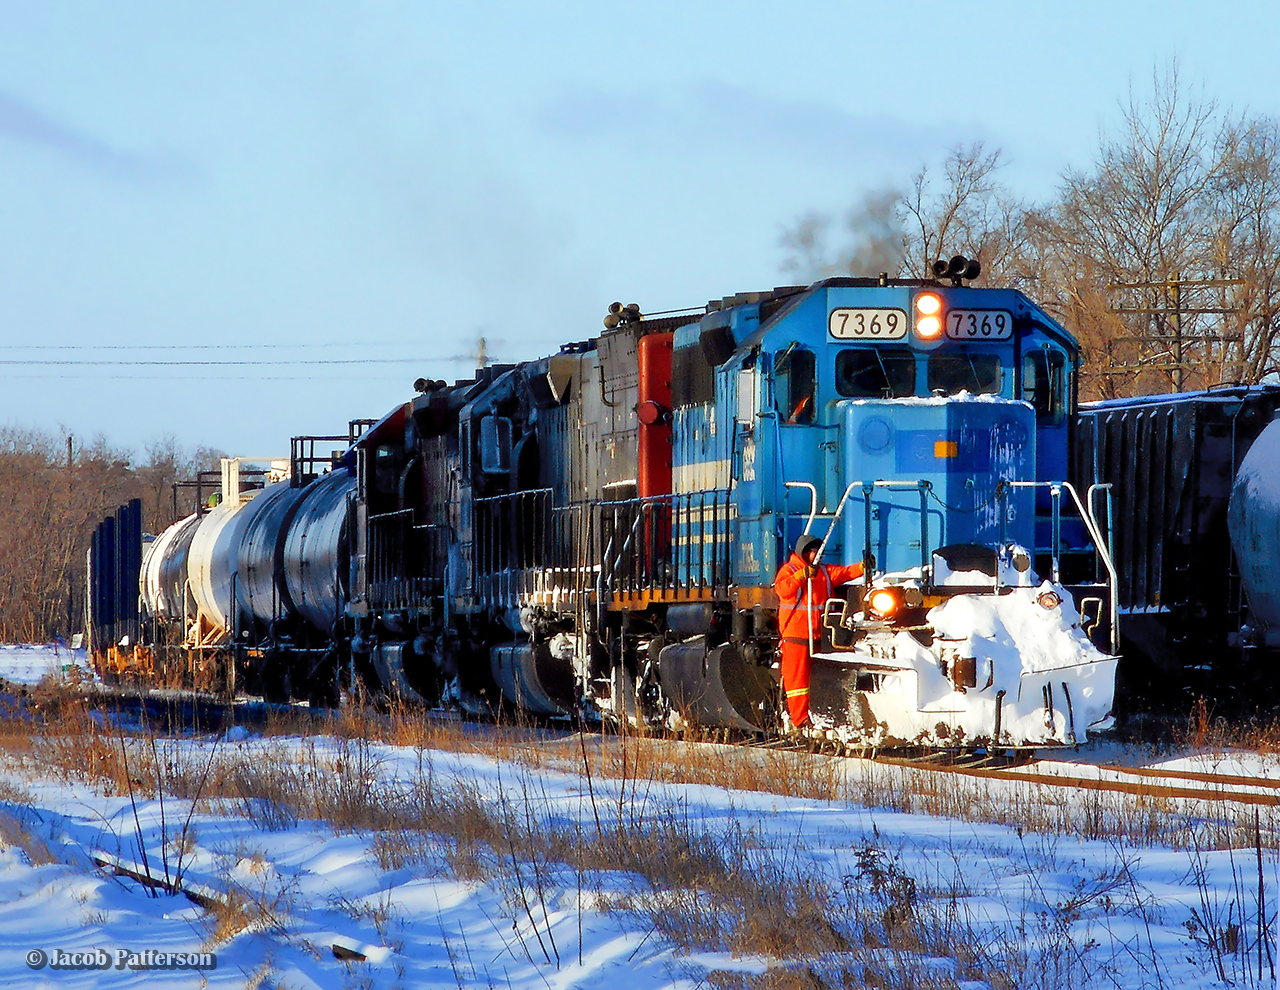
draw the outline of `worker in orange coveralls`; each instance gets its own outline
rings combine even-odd
[[[794,552],[776,575],[774,587],[779,599],[779,629],[781,641],[781,663],[783,684],[792,724],[798,728],[809,720],[810,657],[810,630],[815,644],[820,640],[822,611],[834,588],[863,576],[863,565],[813,565],[822,541],[812,535],[802,535],[797,541]]]

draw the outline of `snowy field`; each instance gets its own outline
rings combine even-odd
[[[73,650],[64,645],[16,645],[0,644],[0,683],[5,681],[15,685],[33,685],[47,677],[55,679],[92,680],[92,675],[85,651],[81,649]]]
[[[98,712],[69,713],[52,733],[0,741],[0,986],[128,986],[642,988],[849,986],[1003,988],[1272,986],[1275,922],[1277,809],[1237,810],[1212,801],[1145,801],[816,757],[662,743],[674,771],[635,741],[551,733],[491,746],[476,732],[437,735],[438,745],[397,745],[331,736],[261,735],[237,728],[217,739],[124,737]],[[118,952],[216,954],[214,969],[116,969]],[[1177,766],[1228,766],[1259,777],[1279,775],[1274,756],[1181,756]],[[54,969],[59,952],[109,966],[105,969]],[[196,901],[150,888],[129,873],[190,891]],[[681,774],[738,780],[747,786],[676,782]],[[1259,873],[1269,938],[1259,939]]]

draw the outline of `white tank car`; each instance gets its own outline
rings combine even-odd
[[[190,586],[198,611],[197,622],[187,635],[188,644],[197,647],[221,646],[229,641],[238,612],[235,586],[240,542],[247,523],[253,514],[244,511],[258,492],[240,493],[239,461],[223,460],[222,502],[202,517],[192,539],[188,557],[188,571]]]
[[[200,518],[194,513],[170,526],[146,546],[140,574],[140,589],[144,618],[166,621],[181,621],[186,610],[187,563],[189,548]]]
[[[245,517],[242,535],[238,546],[236,591],[242,615],[256,623],[262,631],[268,630],[273,622],[290,614],[294,610],[283,584],[283,545],[288,526],[293,517],[293,510],[308,489],[291,487],[291,483],[286,480],[267,486],[242,513]]]

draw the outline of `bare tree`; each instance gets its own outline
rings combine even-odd
[[[1280,259],[1280,124],[1274,118],[1262,118],[1234,126],[1234,133],[1222,143],[1231,150],[1214,191],[1216,204],[1211,231],[1210,257],[1212,269],[1235,284],[1224,284],[1214,298],[1223,310],[1219,345],[1210,344],[1207,358],[1219,365],[1219,379],[1253,383],[1280,370]]]
[[[913,176],[908,193],[889,187],[865,193],[843,217],[843,241],[834,250],[830,244],[834,220],[830,214],[809,212],[781,234],[781,244],[789,251],[783,269],[799,272],[807,279],[840,274],[873,275],[881,273],[930,277],[932,262],[941,256],[961,253],[981,261],[985,271],[1002,271],[1022,240],[1022,207],[995,178],[1004,158],[999,150],[989,152],[981,142],[952,149],[942,163],[940,184],[926,164]]]
[[[911,273],[919,277],[930,277],[933,262],[944,255],[960,254],[979,260],[988,276],[1000,268],[1010,243],[1017,239],[1012,229],[1018,227],[1021,209],[995,177],[1004,162],[1000,149],[988,151],[981,141],[953,148],[944,160],[942,189],[936,189],[927,164],[913,178],[910,191],[901,203],[900,212],[907,233],[907,253]]]
[[[1280,373],[1280,123],[1271,118],[1235,115],[1182,84],[1176,63],[1153,74],[1150,92],[1140,97],[1131,90],[1121,109],[1120,127],[1102,138],[1090,166],[1066,171],[1051,201],[1029,208],[998,181],[1004,156],[978,142],[952,149],[938,171],[924,165],[894,207],[892,225],[870,207],[886,202],[872,194],[851,211],[851,233],[876,228],[902,250],[901,272],[926,277],[935,258],[957,253],[980,259],[987,283],[1024,288],[1078,337],[1083,349],[1082,396],[1093,398],[1209,386],[1222,382],[1252,383]],[[851,270],[869,252],[854,237],[850,249],[830,251],[831,218],[811,213],[783,236],[797,268],[812,273]]]
[[[1102,140],[1092,169],[1067,171],[1056,202],[1038,212],[1031,224],[1040,243],[1040,285],[1082,343],[1087,361],[1081,385],[1087,398],[1211,385],[1241,373],[1238,348],[1230,374],[1229,311],[1238,308],[1235,279],[1251,201],[1258,195],[1254,176],[1263,172],[1242,162],[1243,137],[1250,129],[1221,112],[1215,101],[1187,94],[1175,67],[1154,75],[1151,94],[1141,101],[1131,93],[1123,109],[1119,135]]]
[[[66,456],[66,438],[34,430],[0,427],[0,642],[39,642],[77,627],[78,610],[69,605],[83,594],[85,552],[98,521],[132,498],[142,498],[144,527],[155,532],[167,525],[171,517],[170,482],[218,463],[219,453],[201,448],[188,453],[169,437],[150,446],[147,461],[133,467],[130,452],[114,447],[101,435]]]

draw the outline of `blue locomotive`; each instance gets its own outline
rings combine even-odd
[[[1077,742],[1108,720],[1113,693],[1115,620],[1104,485],[1082,494],[1065,482],[1075,402],[1076,341],[1047,314],[1018,291],[971,287],[978,266],[957,257],[936,267],[937,279],[841,278],[718,299],[695,312],[647,319],[635,305],[610,307],[604,333],[534,362],[486,367],[458,383],[418,380],[415,397],[363,431],[325,476],[279,482],[297,493],[232,498],[240,523],[220,522],[226,573],[257,590],[257,604],[229,600],[216,636],[203,624],[199,649],[224,649],[249,681],[297,694],[359,678],[381,690],[479,710],[509,705],[546,716],[578,714],[629,722],[774,732],[787,724],[779,690],[777,571],[800,536],[819,538],[818,563],[863,564],[864,579],[831,589],[807,648],[812,658],[812,719],[804,730],[853,745],[1029,745]],[[340,495],[327,501],[325,539],[301,540],[289,530],[306,517],[285,507],[309,502],[302,481]]]

